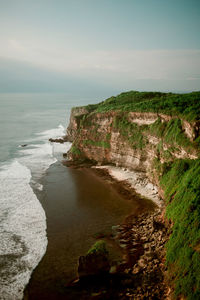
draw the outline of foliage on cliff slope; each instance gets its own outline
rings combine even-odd
[[[119,132],[118,138],[128,143],[129,147],[144,154],[146,151],[146,158],[149,158],[148,153],[152,151],[154,158],[152,162],[152,173],[157,173],[161,185],[165,192],[165,198],[167,205],[166,216],[172,224],[172,233],[169,241],[167,245],[167,254],[166,261],[170,274],[175,286],[175,297],[182,295],[191,300],[200,299],[200,273],[199,269],[200,263],[200,163],[199,154],[200,140],[199,133],[200,111],[200,92],[196,92],[188,94],[170,94],[141,92],[129,92],[123,93],[116,97],[112,97],[99,104],[91,105],[87,106],[87,113],[77,117],[78,130],[76,139],[71,150],[75,154],[74,158],[84,157],[84,149],[88,149],[86,155],[90,152],[95,154],[96,149],[102,147],[100,153],[107,154],[112,150],[112,145],[109,144],[113,132]],[[131,121],[128,116],[128,112],[150,112],[163,113],[174,117],[167,120],[159,117],[151,124],[147,124],[139,125]],[[183,124],[186,119],[192,126],[196,126],[196,132],[192,139],[187,136]],[[110,118],[109,124],[105,130],[105,124],[100,128],[96,121],[97,115],[101,118],[103,115]],[[182,159],[177,159],[178,155],[182,152]],[[197,159],[185,159],[184,152],[187,158],[192,157]],[[152,144],[151,138],[158,142]]]
[[[165,166],[163,174],[160,179],[161,184],[165,191],[165,198],[167,202],[167,208],[166,215],[173,223],[173,231],[167,246],[167,264],[175,283],[175,292],[176,296],[181,294],[188,297],[186,299],[200,299],[200,274],[199,270],[200,260],[200,159],[196,160],[177,160],[172,163]]]

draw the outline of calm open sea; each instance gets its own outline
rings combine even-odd
[[[30,278],[32,271],[38,264],[45,252],[47,244],[46,229],[46,218],[45,213],[33,190],[37,189],[42,191],[43,187],[40,180],[50,165],[54,163],[62,157],[62,153],[67,151],[70,146],[69,144],[62,145],[49,143],[47,139],[58,137],[64,135],[66,126],[69,120],[71,107],[95,102],[95,99],[73,99],[66,95],[56,94],[0,94],[0,299],[21,299],[23,296],[23,291]],[[28,146],[21,147],[24,143]]]

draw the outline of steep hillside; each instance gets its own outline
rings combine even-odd
[[[67,132],[68,139],[73,142],[71,149],[68,154],[70,159],[82,162],[87,160],[95,164],[111,164],[145,172],[149,179],[158,185],[165,194],[164,198],[167,204],[166,217],[172,229],[171,237],[167,245],[167,253],[166,262],[175,287],[175,296],[183,295],[190,299],[200,299],[200,274],[199,270],[200,260],[199,248],[200,240],[200,163],[199,155],[200,139],[199,135],[200,129],[200,92],[185,94],[167,94],[152,92],[128,92],[108,99],[101,103],[72,109],[70,122]]]

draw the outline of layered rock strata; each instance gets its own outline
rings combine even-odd
[[[198,158],[198,153],[193,140],[199,133],[199,127],[197,123],[192,123],[173,117],[162,114],[130,112],[128,113],[114,111],[103,113],[89,112],[84,108],[74,108],[71,115],[70,122],[67,132],[67,137],[69,141],[73,142],[72,148],[68,155],[70,159],[75,160],[87,159],[99,165],[108,164],[113,164],[117,166],[121,166],[129,169],[144,172],[152,179],[152,171],[155,158],[159,159],[162,163],[170,161],[176,158],[188,159],[194,159]],[[182,140],[179,140],[168,134],[176,127],[179,129]]]
[[[78,163],[89,162],[94,165],[113,165],[116,167],[121,167],[125,170],[140,172],[137,174],[142,174],[143,182],[147,179],[147,186],[150,182],[155,186],[157,186],[156,193],[158,192],[160,197],[164,199],[164,192],[160,185],[160,180],[164,171],[168,170],[170,164],[177,160],[199,160],[199,134],[200,122],[196,121],[190,122],[175,116],[170,116],[159,113],[137,112],[109,111],[101,113],[96,110],[90,111],[85,107],[73,109],[70,120],[70,124],[67,130],[67,137],[69,141],[73,142],[71,149],[68,154],[69,159]],[[135,290],[135,286],[126,290],[126,294],[123,294],[121,299],[145,299],[171,299],[163,280],[165,268],[163,263],[165,259],[165,252],[164,245],[168,237],[166,227],[155,229],[154,217],[158,218],[159,222],[164,223],[164,213],[163,208],[156,212],[145,216],[139,216],[137,220],[132,220],[131,226],[121,229],[118,235],[118,239],[122,241],[121,246],[137,252],[137,236],[139,236],[140,244],[143,250],[135,260],[131,268],[124,271],[138,276],[136,277],[141,279],[142,284]],[[158,281],[153,281],[154,275],[162,278]],[[128,182],[134,178],[125,178]],[[158,282],[159,288],[155,285]],[[156,257],[151,257],[156,253]],[[148,280],[152,281],[152,286]],[[136,180],[133,184],[137,185]],[[170,231],[172,227],[168,226]]]

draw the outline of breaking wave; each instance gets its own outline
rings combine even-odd
[[[46,217],[43,209],[32,188],[32,187],[42,191],[43,187],[40,180],[50,165],[54,163],[62,157],[62,153],[67,151],[70,147],[70,143],[60,144],[52,144],[47,140],[50,138],[56,138],[64,135],[64,127],[61,125],[53,129],[44,131],[36,134],[32,140],[24,141],[28,146],[19,148],[17,158],[0,166],[0,238],[1,242],[0,247],[0,298],[6,300],[17,300],[23,298],[23,291],[29,280],[33,270],[38,264],[45,253],[47,245],[46,228]]]

